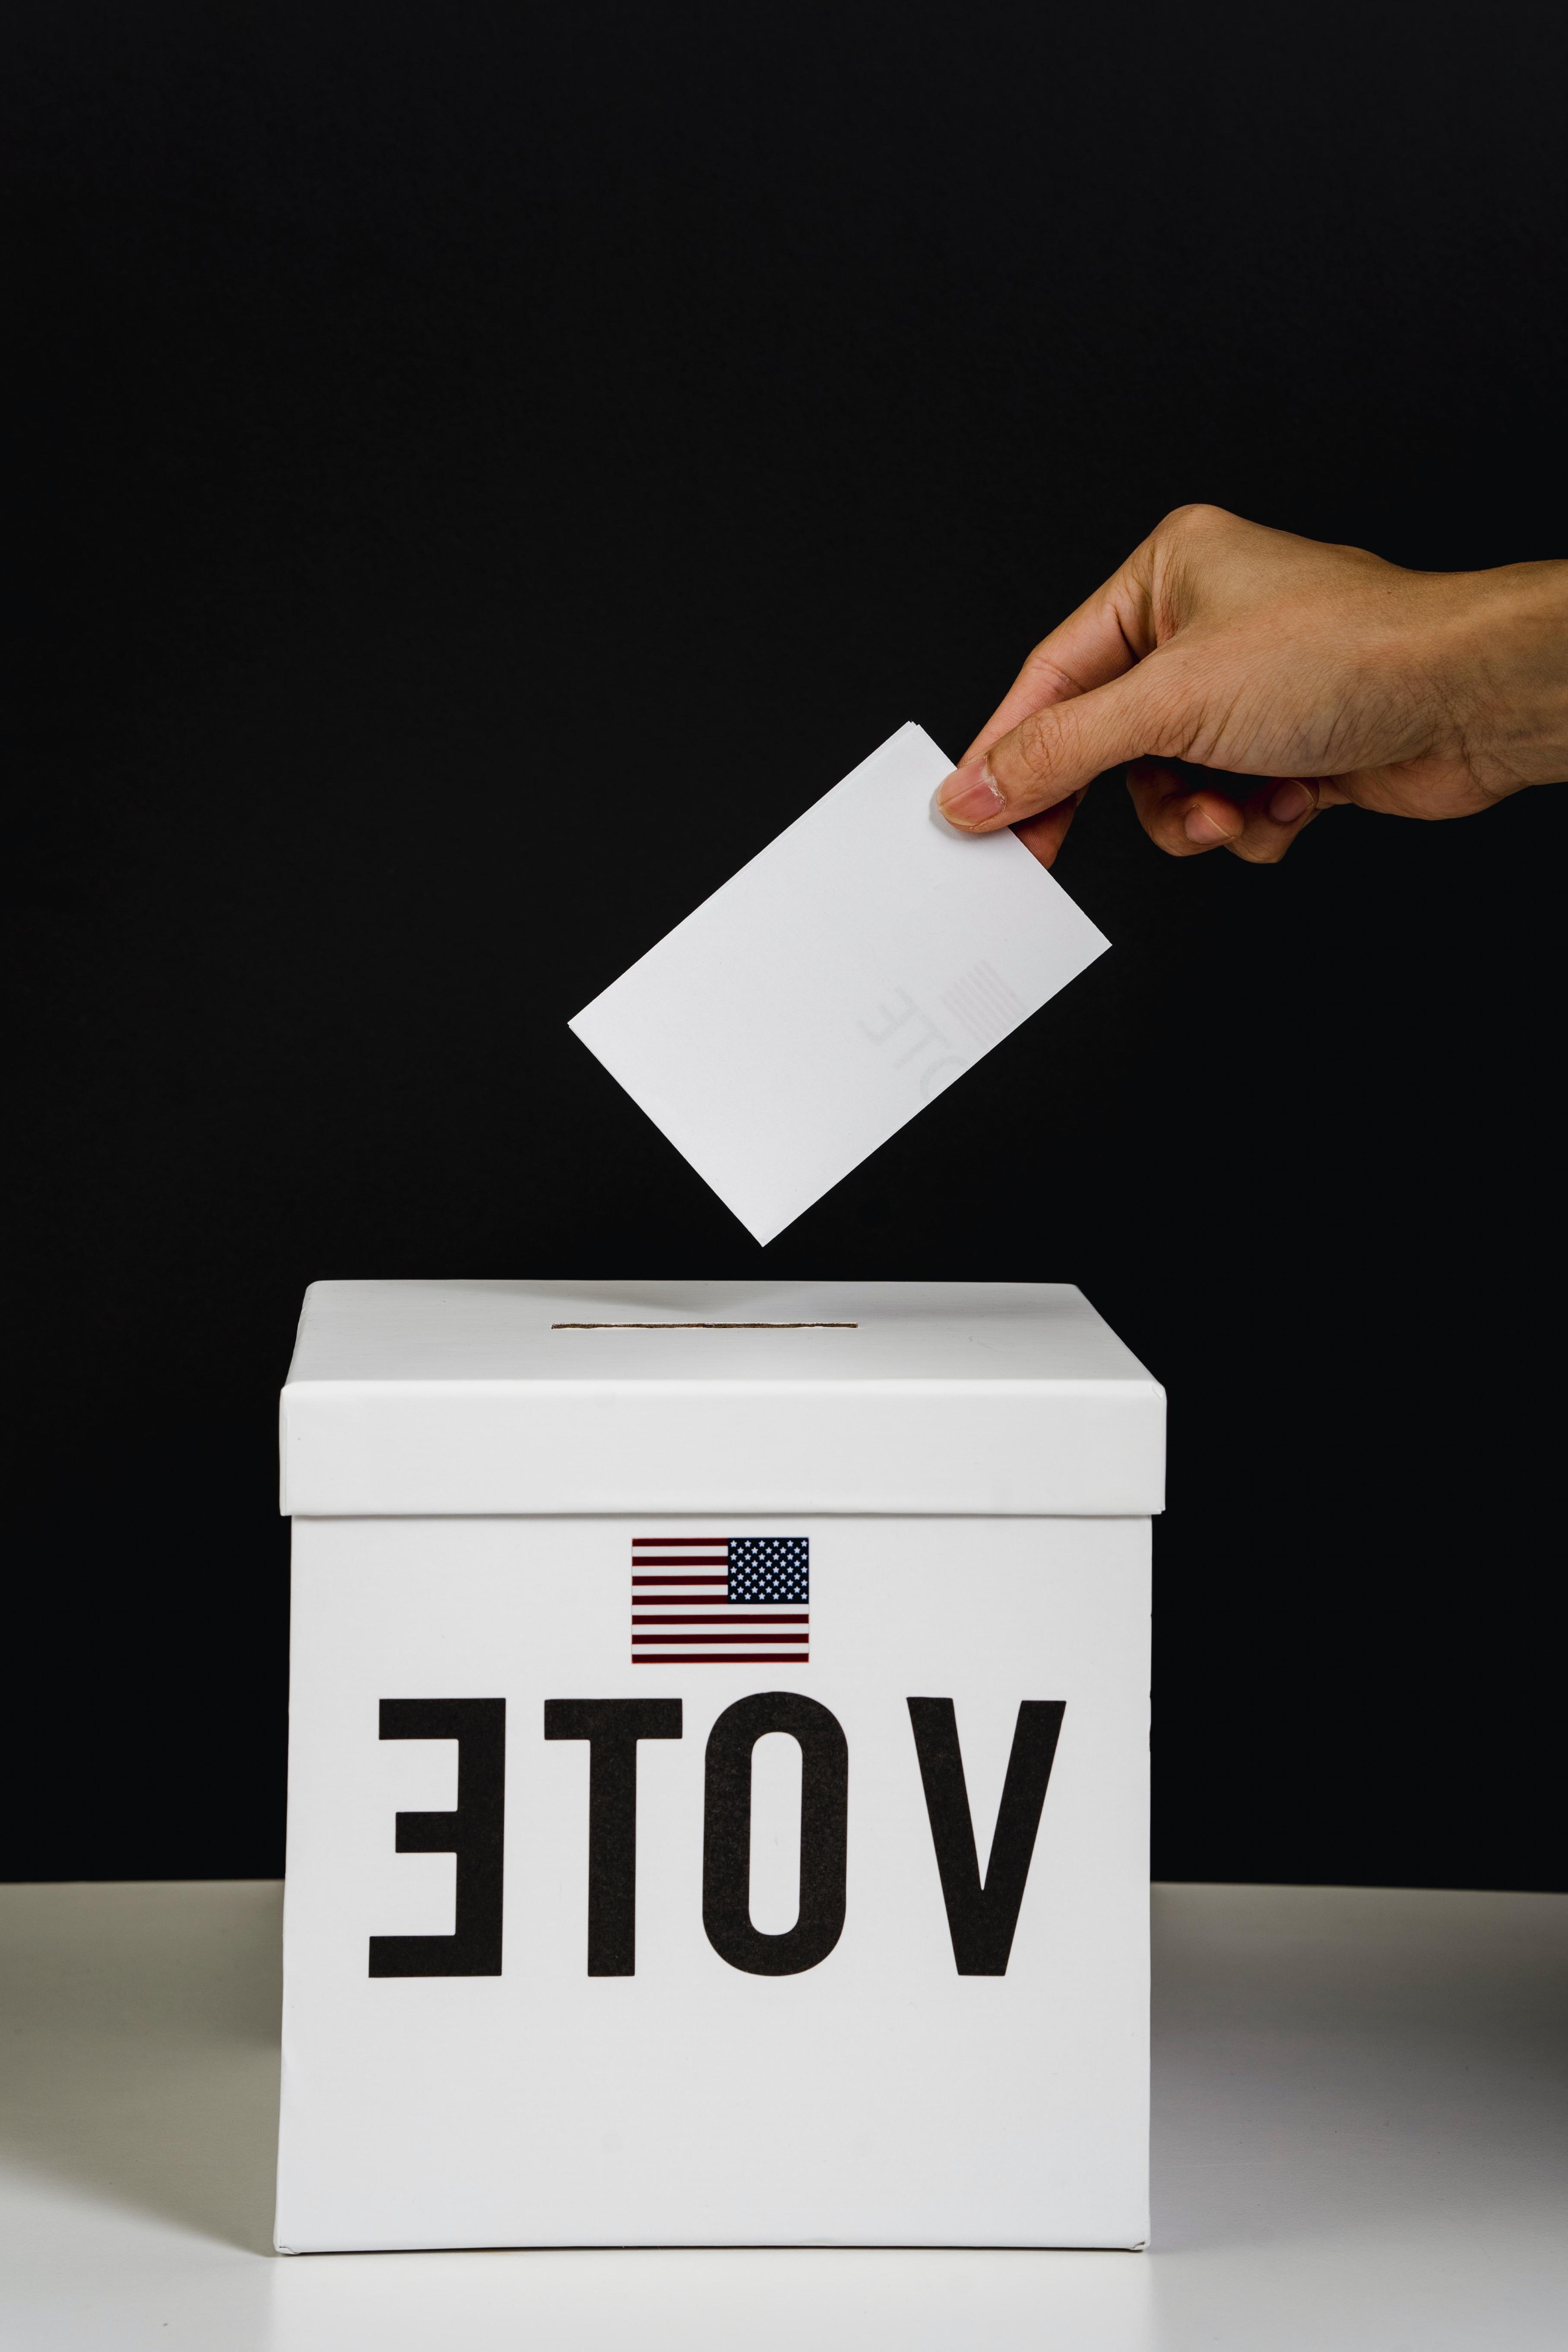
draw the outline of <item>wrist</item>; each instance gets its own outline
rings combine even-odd
[[[1440,628],[1435,681],[1478,784],[1498,797],[1526,785],[1568,780],[1568,562],[1540,562],[1445,577],[1445,625]]]

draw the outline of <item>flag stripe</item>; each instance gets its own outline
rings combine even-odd
[[[766,1614],[748,1609],[743,1616],[735,1612],[690,1613],[634,1612],[633,1624],[679,1624],[805,1625],[810,1622],[807,1612]]]
[[[689,1552],[700,1551],[709,1554],[728,1554],[729,1538],[633,1538],[633,1552]]]
[[[804,1652],[766,1651],[694,1654],[677,1655],[633,1654],[630,1663],[654,1665],[748,1663],[800,1664],[810,1662]]]
[[[633,1574],[633,1586],[691,1585],[700,1586],[728,1585],[728,1573],[718,1574],[655,1575],[647,1574]]]
[[[633,1633],[634,1646],[663,1645],[702,1644],[755,1645],[760,1642],[771,1645],[797,1644],[808,1643],[809,1635],[804,1629],[797,1633],[772,1632],[761,1634],[732,1633]]]

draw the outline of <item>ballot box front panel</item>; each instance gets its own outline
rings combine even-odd
[[[822,2243],[1137,2246],[1147,2239],[1149,1521],[1137,1518],[806,1518],[784,1520],[297,1518],[295,1528],[282,2109],[277,2235],[284,2251],[504,2245]]]

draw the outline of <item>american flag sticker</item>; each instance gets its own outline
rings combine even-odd
[[[808,1662],[809,1539],[796,1537],[689,1538],[633,1538],[631,1580],[632,1664],[649,1665]]]

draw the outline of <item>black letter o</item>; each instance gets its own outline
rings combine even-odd
[[[796,1974],[817,1965],[833,1950],[842,1931],[846,1911],[847,1751],[843,1728],[826,1707],[797,1692],[756,1693],[737,1702],[717,1717],[707,1744],[703,1865],[703,1921],[710,1941],[721,1958],[739,1970],[767,1976]],[[802,1750],[801,1844],[798,1916],[792,1929],[778,1935],[758,1932],[749,1916],[752,1748],[761,1736],[777,1731],[795,1737]]]

